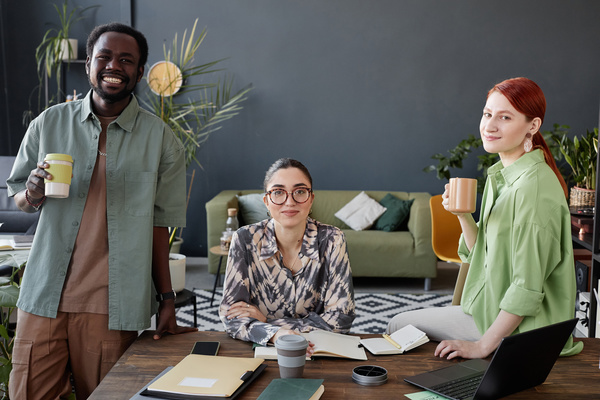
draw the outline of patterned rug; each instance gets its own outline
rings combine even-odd
[[[369,293],[355,293],[356,311],[357,315],[353,323],[351,333],[362,334],[373,334],[384,333],[390,319],[398,313],[423,308],[449,306],[453,295],[423,294],[391,294]],[[218,289],[215,295],[212,308],[209,303],[213,292],[208,290],[194,289],[196,296],[198,329],[204,331],[224,331],[223,326],[218,316],[218,308],[222,295],[222,290]],[[193,306],[189,305],[177,309],[177,319],[179,324],[183,326],[193,326]]]

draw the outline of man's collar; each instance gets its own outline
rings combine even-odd
[[[124,130],[128,132],[132,131],[139,108],[139,104],[135,95],[131,94],[131,99],[129,103],[117,118],[115,122]],[[82,106],[82,110],[80,118],[81,122],[83,122],[94,114],[92,106],[92,100],[93,90],[91,89],[83,100]]]

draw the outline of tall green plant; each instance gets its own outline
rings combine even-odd
[[[211,134],[221,129],[221,124],[237,115],[242,108],[241,104],[252,89],[250,85],[234,93],[233,88],[233,78],[217,78],[216,82],[202,83],[192,83],[192,78],[216,73],[224,70],[216,67],[223,59],[218,60],[198,65],[194,65],[196,53],[206,36],[206,28],[196,35],[198,19],[196,19],[189,35],[185,29],[180,43],[176,32],[170,48],[163,45],[164,59],[178,66],[182,76],[167,76],[168,81],[163,83],[163,87],[173,88],[181,78],[183,83],[178,94],[169,96],[163,95],[155,95],[149,90],[147,94],[145,104],[169,126],[181,141],[184,147],[186,169],[194,163],[203,168],[196,156],[198,150]],[[176,233],[176,228],[171,228],[169,245],[172,246]],[[180,93],[187,94],[187,100],[180,100]]]

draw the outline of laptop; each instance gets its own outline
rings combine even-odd
[[[503,338],[491,361],[480,359],[474,359],[454,364],[448,367],[405,378],[407,382],[448,398],[455,400],[472,399],[477,400],[496,399],[542,384],[548,376],[562,349],[576,325],[578,318],[569,320]]]

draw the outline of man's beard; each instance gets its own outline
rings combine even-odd
[[[101,86],[102,79],[101,74],[98,74],[96,79],[97,85],[93,85],[88,75],[88,81],[94,92],[102,99],[107,103],[111,104],[127,98],[133,93],[135,86],[129,90],[128,85],[130,81],[128,77],[123,76],[122,78],[125,85],[125,87],[122,91],[115,93],[110,94],[105,91]]]

